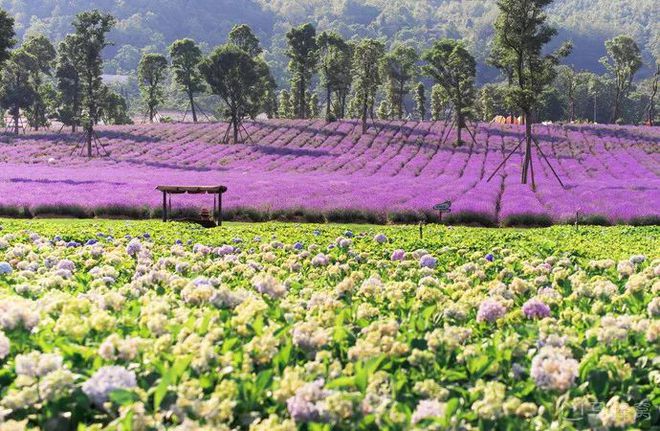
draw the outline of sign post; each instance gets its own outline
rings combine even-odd
[[[452,203],[451,201],[446,201],[441,203],[434,206],[433,209],[438,211],[440,220],[442,223],[442,217],[443,213],[451,213],[451,209]]]

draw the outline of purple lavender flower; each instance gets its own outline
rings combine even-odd
[[[491,298],[489,298],[481,302],[477,315],[477,322],[494,322],[505,315],[506,309],[501,303]]]
[[[530,319],[541,319],[550,316],[551,312],[550,307],[543,302],[535,298],[532,298],[522,305],[522,310],[525,316]]]
[[[294,249],[298,250],[302,250],[304,247],[302,243],[298,242],[296,242],[293,247]]]
[[[485,258],[487,261],[492,262],[494,261],[494,257],[492,253],[491,255],[490,253],[486,255]]]

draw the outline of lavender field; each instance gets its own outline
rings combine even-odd
[[[0,145],[0,210],[6,214],[38,215],[47,213],[98,214],[155,214],[162,198],[154,189],[158,184],[223,184],[229,188],[224,204],[230,213],[248,209],[264,214],[295,212],[327,215],[347,213],[371,214],[379,220],[422,219],[433,216],[432,205],[447,200],[454,202],[449,221],[507,225],[524,219],[558,223],[574,221],[577,211],[583,219],[614,223],[649,223],[660,218],[660,133],[657,128],[608,126],[534,125],[534,131],[543,149],[567,187],[563,189],[536,153],[533,158],[537,188],[519,184],[522,153],[516,153],[490,183],[486,181],[508,152],[516,146],[523,132],[522,127],[480,124],[476,132],[477,145],[469,143],[455,149],[451,135],[446,144],[440,145],[447,131],[443,122],[374,122],[365,135],[357,121],[275,120],[245,123],[254,143],[223,145],[224,124],[159,124],[100,128],[100,135],[111,156],[91,159],[72,154],[77,138],[67,133],[35,132],[17,137],[4,136]],[[212,204],[200,197],[179,197],[172,204],[179,209]]]

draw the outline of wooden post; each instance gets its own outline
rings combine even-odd
[[[214,193],[213,198],[213,210],[212,217],[214,222],[217,226],[218,221],[217,206],[216,200],[217,202],[217,197]]]
[[[164,190],[163,192],[163,222],[166,222],[167,220],[167,194]]]
[[[223,217],[222,216],[222,192],[219,192],[218,195],[218,226],[222,226]]]

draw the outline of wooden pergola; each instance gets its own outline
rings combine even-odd
[[[214,198],[213,213],[212,215],[214,224],[218,226],[222,226],[222,195],[227,191],[227,187],[220,185],[215,186],[159,186],[155,189],[163,193],[163,221],[167,222],[172,213],[171,204],[171,195],[176,194],[211,194]]]

